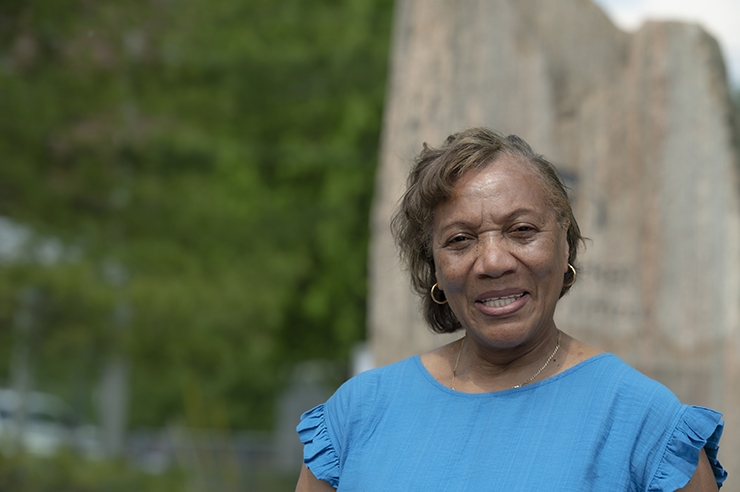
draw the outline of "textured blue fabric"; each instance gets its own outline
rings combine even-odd
[[[683,406],[667,388],[637,372],[612,354],[601,354],[548,379],[521,388],[492,393],[470,394],[453,391],[437,382],[424,367],[418,356],[359,375],[345,383],[326,403],[304,413],[298,428],[307,467],[317,476],[341,491],[565,491],[672,491],[685,485],[695,470],[700,449],[705,446],[719,484],[727,476],[715,457],[723,424],[719,413],[701,407]]]
[[[316,476],[320,476],[334,487],[338,486],[339,474],[339,460],[329,437],[324,417],[324,405],[322,404],[303,414],[297,429],[301,441],[304,445],[304,461]]]

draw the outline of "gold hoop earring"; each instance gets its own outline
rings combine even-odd
[[[576,280],[577,273],[575,268],[569,263],[568,262],[568,266],[573,273],[573,277],[571,281],[569,283],[565,283],[565,281],[563,285],[565,287],[569,287],[573,285]]]
[[[438,284],[436,282],[432,287],[430,291],[430,294],[433,301],[438,304],[441,305],[447,304],[448,300],[445,299],[444,301],[439,301],[435,298],[434,291],[435,288],[438,288]],[[439,289],[442,293],[441,289]]]

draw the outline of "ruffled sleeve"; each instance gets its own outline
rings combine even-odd
[[[300,440],[304,445],[304,462],[316,478],[328,482],[332,487],[337,488],[339,479],[339,458],[330,438],[325,419],[324,403],[302,414],[301,421],[297,427]]]
[[[717,459],[720,438],[722,434],[724,424],[719,413],[706,408],[694,406],[686,406],[672,434],[669,439],[662,458],[648,490],[652,492],[672,492],[685,486],[689,481],[695,472],[698,462],[699,453],[704,447],[713,471],[718,487],[722,486],[727,474]]]

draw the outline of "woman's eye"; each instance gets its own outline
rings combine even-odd
[[[458,246],[463,244],[470,239],[466,236],[458,235],[460,236],[455,236],[451,238],[448,242],[449,245],[454,245]]]
[[[511,229],[511,234],[518,236],[528,236],[533,234],[537,231],[534,227],[527,225],[519,225]]]

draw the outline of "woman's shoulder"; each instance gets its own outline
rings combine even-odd
[[[407,375],[410,370],[415,370],[419,356],[414,356],[383,366],[372,368],[354,375],[345,382],[342,386],[358,386],[402,378]]]
[[[582,378],[592,379],[603,390],[623,391],[632,392],[637,391],[644,395],[644,391],[658,394],[664,397],[675,398],[672,392],[659,382],[649,377],[625,361],[615,354],[607,352],[573,338],[569,338],[568,354],[566,358],[562,372],[576,374]]]
[[[598,348],[574,338],[563,332],[563,352],[566,354],[561,367],[561,372],[577,365],[585,361],[605,353],[604,351]]]
[[[543,390],[553,392],[559,396],[563,394],[569,395],[573,401],[589,405],[592,409],[597,407],[612,416],[621,414],[635,417],[640,414],[665,415],[677,415],[683,406],[677,396],[663,383],[648,376],[615,354],[608,352],[600,352],[579,362],[551,379],[552,384],[547,380],[542,382]],[[624,422],[632,422],[636,419],[624,418]]]
[[[636,399],[644,402],[652,396],[677,402],[675,395],[664,385],[658,381],[649,377],[625,361],[615,354],[607,352],[600,352],[579,362],[565,371],[590,382],[596,393],[605,394],[615,393],[621,397],[631,394],[636,395]]]
[[[352,377],[342,384],[331,399],[347,403],[354,402],[362,402],[366,405],[376,400],[382,394],[392,393],[405,385],[409,384],[412,379],[409,375],[418,372],[418,355],[388,365],[367,370]]]
[[[340,443],[352,440],[354,434],[362,434],[365,429],[372,428],[375,422],[384,416],[389,406],[403,406],[408,399],[398,397],[411,391],[415,381],[414,372],[418,374],[417,357],[413,357],[385,366],[368,370],[356,375],[345,382],[327,401],[322,409],[336,439],[337,447],[341,447]]]

